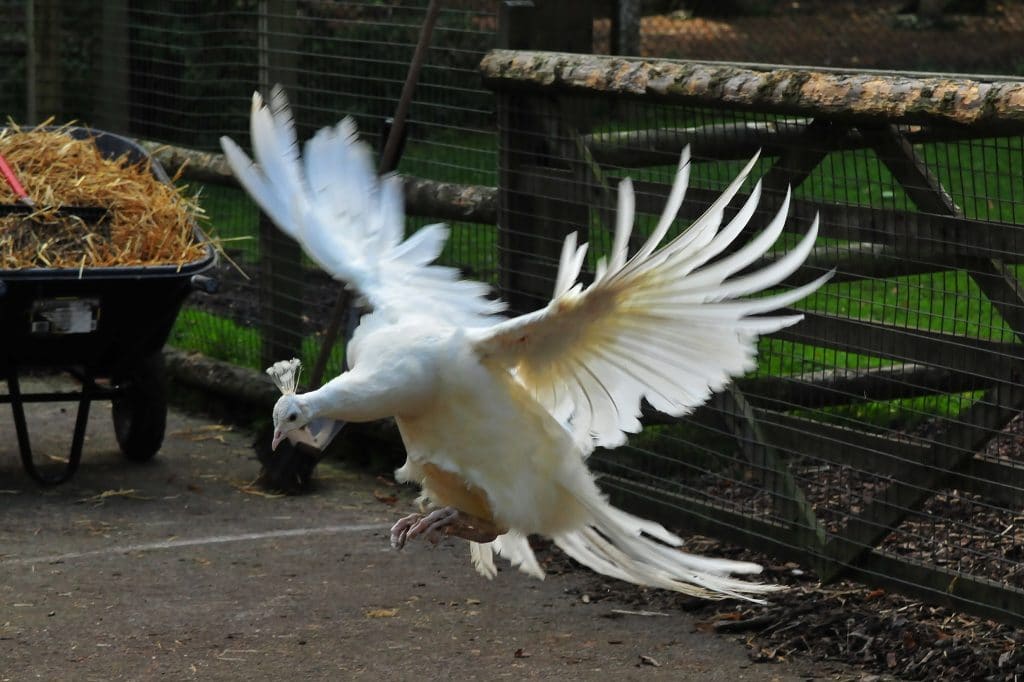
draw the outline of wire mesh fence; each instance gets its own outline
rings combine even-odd
[[[758,148],[764,152],[755,175],[766,177],[760,225],[790,184],[795,187],[790,232],[794,241],[820,210],[824,230],[812,258],[788,286],[835,267],[835,281],[800,307],[809,314],[804,324],[762,342],[760,367],[684,422],[648,413],[648,428],[625,449],[595,455],[610,491],[664,519],[804,561],[826,578],[850,574],[1006,618],[1021,613],[1020,518],[1024,494],[1024,456],[1019,451],[1021,301],[1018,292],[1024,139],[1019,128],[820,115],[812,109],[745,106],[542,87],[483,86],[478,63],[499,42],[514,47],[556,47],[560,36],[543,22],[498,26],[507,4],[485,0],[445,1],[413,102],[400,172],[407,177],[408,229],[446,217],[453,235],[442,259],[493,285],[520,311],[547,303],[563,235],[582,230],[597,255],[608,252],[617,179],[629,174],[636,181],[642,230],[659,210],[682,145],[691,144],[696,161],[684,217],[694,217]],[[426,0],[343,2],[267,0],[196,2],[0,2],[0,18],[15,29],[0,37],[0,105],[13,121],[70,120],[175,147],[216,153],[218,136],[228,134],[246,147],[251,92],[279,81],[287,87],[303,137],[350,114],[373,147],[381,148],[426,11]],[[671,3],[641,3],[639,50],[649,56],[873,68],[1017,73],[1024,3],[979,3],[986,11],[922,18],[891,3],[765,2],[727,16],[681,13]],[[208,224],[236,265],[220,264],[221,294],[193,297],[172,334],[172,344],[253,369],[292,353],[313,364],[339,287],[296,254],[230,181],[196,165],[184,177],[201,196]],[[597,52],[610,51],[623,32],[615,4],[595,3],[581,31]],[[951,51],[948,44],[982,34],[986,47]],[[329,374],[344,361],[341,345],[332,352]]]
[[[1021,613],[1023,576],[1017,552],[1023,458],[1015,446],[1024,391],[1016,365],[1022,349],[1020,267],[1022,192],[1015,179],[1024,159],[1020,125],[966,127],[943,124],[941,108],[868,116],[871,94],[858,86],[845,115],[812,114],[817,96],[787,101],[786,93],[757,82],[779,76],[773,71],[740,72],[730,65],[691,70],[685,65],[502,51],[487,56],[484,72],[499,94],[500,164],[512,195],[499,216],[503,294],[524,310],[535,306],[550,289],[559,240],[580,226],[597,247],[593,259],[607,252],[616,182],[627,174],[637,180],[640,229],[650,229],[666,197],[681,146],[691,144],[696,162],[683,213],[691,220],[702,212],[758,147],[764,151],[757,167],[765,187],[755,223],[765,225],[790,185],[794,188],[789,230],[795,240],[820,213],[821,237],[806,265],[785,285],[793,287],[835,266],[833,281],[797,307],[807,315],[804,322],[760,342],[760,366],[685,420],[647,413],[647,428],[624,449],[594,454],[606,488],[624,502],[686,525],[782,553],[811,566],[826,580],[848,575],[1007,618]],[[717,101],[716,83],[732,78],[752,95],[743,107]],[[909,93],[925,91],[931,81],[901,78]],[[825,88],[819,106],[834,106],[838,91]],[[978,82],[965,80],[958,87],[976,89]]]
[[[637,5],[636,37],[623,37],[615,24],[621,13],[611,6],[595,24],[595,49],[601,53],[634,54],[653,57],[848,68],[1020,75],[1024,66],[1017,48],[1024,26],[1024,4],[1014,1],[931,2],[876,0],[756,0],[667,2],[659,1],[635,2],[626,1],[609,5]]]
[[[201,151],[218,151],[218,137],[227,134],[247,147],[247,121],[252,92],[280,82],[288,90],[301,137],[346,115],[354,117],[364,138],[380,151],[386,135],[386,120],[393,115],[428,4],[419,0],[382,3],[255,0],[244,2],[43,2],[0,3],[0,14],[22,30],[6,33],[0,45],[6,64],[2,103],[7,117],[17,122],[37,122],[52,116],[58,123],[71,120],[124,135]],[[235,185],[214,180],[190,180],[207,215],[206,227],[221,240],[233,264],[221,264],[222,292],[216,297],[195,299],[180,318],[171,343],[256,369],[284,352],[312,360],[338,287],[306,263],[296,266],[297,252],[268,225],[261,234],[258,210]],[[493,98],[481,87],[475,70],[482,54],[494,44],[494,2],[450,2],[444,4],[410,110],[400,173],[439,181],[494,186]],[[487,243],[475,224],[455,222],[447,259],[487,265]],[[340,369],[341,350],[333,355],[329,370]],[[412,217],[410,228],[426,220]]]

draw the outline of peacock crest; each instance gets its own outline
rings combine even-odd
[[[297,389],[299,379],[301,372],[301,361],[297,358],[293,358],[289,360],[278,361],[265,370],[280,391],[283,395],[295,394]]]

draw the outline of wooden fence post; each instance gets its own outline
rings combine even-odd
[[[278,360],[299,356],[301,348],[303,307],[301,250],[296,242],[283,233],[261,212],[259,229],[261,334],[262,338],[261,361],[265,367]],[[294,58],[298,42],[296,21],[297,5],[296,0],[260,0],[259,5],[258,30],[259,54],[259,85],[265,96],[276,83],[292,93],[295,80]]]
[[[550,138],[559,134],[562,113],[557,103],[541,98],[528,98],[514,92],[502,91],[497,93],[499,132],[498,240],[500,293],[515,313],[536,309],[550,298],[562,241],[567,233],[587,228],[589,211],[586,195],[574,182],[571,168],[566,168],[561,154],[551,152],[558,141]],[[499,44],[506,49],[555,49],[589,53],[593,44],[591,2],[565,3],[552,0],[504,0],[499,9]]]
[[[30,0],[26,6],[26,85],[26,123],[37,124],[51,116],[62,117],[62,75],[60,47],[59,23],[61,12],[61,0]]]
[[[130,99],[129,76],[130,71],[129,52],[129,9],[127,0],[106,0],[101,4],[100,27],[101,48],[98,91],[99,106],[95,110],[94,125],[105,130],[122,134],[131,134],[129,114]]]
[[[611,27],[609,39],[609,50],[611,54],[637,56],[642,53],[642,38],[641,25],[643,9],[641,0],[614,0],[610,11]]]

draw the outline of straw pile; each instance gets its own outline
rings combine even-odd
[[[195,219],[202,214],[195,200],[184,195],[178,188],[158,181],[150,172],[149,163],[131,164],[127,158],[105,159],[91,139],[77,140],[62,130],[20,129],[13,126],[0,132],[0,150],[36,205],[32,214],[0,215],[0,270],[31,268],[76,268],[119,266],[175,265],[180,266],[203,258],[206,252],[194,233]],[[60,207],[100,207],[108,212],[99,223],[63,215],[56,210]],[[14,204],[17,196],[0,180],[0,204]]]

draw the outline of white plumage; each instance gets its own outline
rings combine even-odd
[[[448,235],[443,225],[426,226],[405,240],[401,184],[395,176],[376,178],[367,147],[359,142],[350,118],[310,138],[301,157],[284,94],[275,88],[267,108],[255,94],[250,125],[256,165],[227,137],[221,142],[235,175],[273,221],[301,244],[312,260],[362,295],[373,311],[363,317],[348,347],[350,370],[308,394],[286,393],[274,408],[275,438],[298,437],[311,421],[327,418],[354,422],[395,416],[409,455],[397,477],[421,485],[426,501],[446,510],[396,523],[393,537],[400,544],[413,535],[447,532],[471,539],[471,561],[482,575],[493,577],[495,553],[531,575],[544,577],[526,538],[531,532],[549,536],[573,558],[599,572],[628,581],[706,597],[753,597],[776,588],[728,576],[760,572],[757,564],[699,557],[678,550],[683,541],[660,526],[612,507],[601,494],[584,460],[596,446],[615,447],[639,429],[641,398],[668,415],[685,415],[736,376],[753,368],[758,336],[798,322],[799,315],[757,316],[793,304],[818,288],[830,275],[782,293],[741,299],[777,285],[805,261],[817,235],[817,220],[793,250],[762,269],[736,276],[773,246],[783,229],[789,196],[767,228],[743,246],[718,259],[745,227],[760,198],[760,183],[733,219],[722,228],[723,212],[755,164],[753,159],[707,212],[679,236],[661,246],[683,199],[690,169],[686,150],[664,212],[648,240],[632,258],[626,253],[633,221],[633,191],[629,179],[620,182],[617,224],[612,251],[588,287],[577,282],[587,251],[572,234],[564,244],[553,300],[541,310],[509,320],[497,316],[504,306],[489,297],[486,285],[461,279],[457,270],[433,265]]]

